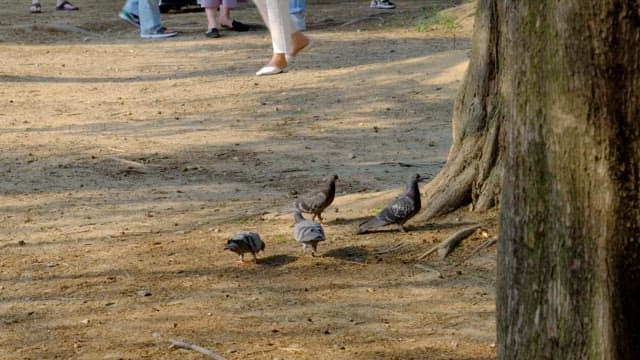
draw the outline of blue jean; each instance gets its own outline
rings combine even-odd
[[[158,33],[163,26],[160,15],[158,0],[127,0],[123,8],[127,12],[138,15],[140,22],[140,31],[141,35],[148,35]]]
[[[289,0],[289,3],[290,13],[300,13],[305,11],[306,9],[306,5],[305,0]]]

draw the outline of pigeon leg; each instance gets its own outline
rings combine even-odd
[[[315,243],[312,243],[312,257],[316,257],[317,255],[316,256],[317,246],[317,242],[313,242]]]
[[[236,262],[239,264],[243,264],[244,262],[244,254],[240,254],[239,256],[239,260]]]
[[[407,231],[402,224],[398,224],[398,230],[401,232],[407,232]]]
[[[253,257],[253,261],[256,265],[258,262],[258,261],[257,257],[255,253],[252,253]]]

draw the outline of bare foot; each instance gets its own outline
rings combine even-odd
[[[297,31],[299,32],[292,33],[292,50],[290,55],[294,57],[302,50],[308,46],[311,42],[310,38],[308,38],[304,33]]]

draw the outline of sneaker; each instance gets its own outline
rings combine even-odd
[[[176,31],[162,27],[158,32],[151,34],[141,34],[142,39],[143,38],[151,38],[149,39],[164,38],[173,37],[177,35],[177,31]]]
[[[135,14],[129,12],[123,9],[118,14],[119,18],[132,25],[138,27],[140,26],[140,23],[139,16]]]
[[[291,13],[291,19],[294,25],[294,27],[300,31],[306,31],[306,23],[305,16],[301,13]]]
[[[388,0],[372,0],[370,4],[371,9],[372,8],[383,9],[392,9],[397,8],[395,4]]]

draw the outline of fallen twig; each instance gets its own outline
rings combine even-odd
[[[120,162],[129,166],[138,168],[141,167],[147,167],[145,164],[138,162],[125,159],[115,156],[111,156],[110,159],[115,161]]]
[[[210,222],[210,225],[218,225],[238,221],[244,221],[255,217],[260,218],[269,212],[265,210],[254,212],[250,212],[243,214],[238,214],[232,215]]]
[[[443,241],[439,244],[433,247],[426,252],[416,258],[417,260],[421,260],[425,258],[437,250],[442,260],[447,257],[459,244],[463,240],[475,232],[480,226],[476,225],[469,228],[464,229],[457,232],[447,239]]]
[[[444,278],[443,274],[438,270],[430,267],[425,266],[421,264],[414,264],[415,267],[420,269],[438,274],[438,277],[442,279]]]
[[[480,251],[491,246],[492,246],[497,243],[498,238],[497,236],[487,240],[478,246],[466,257],[454,265],[454,266],[458,266],[460,265],[472,257]]]
[[[374,255],[380,255],[392,252],[397,251],[405,247],[407,244],[401,241],[385,249],[377,250],[372,253]]]
[[[181,348],[198,352],[217,360],[228,360],[220,355],[212,351],[197,345],[191,344],[184,341],[172,339],[170,341],[171,343],[170,348]]]

